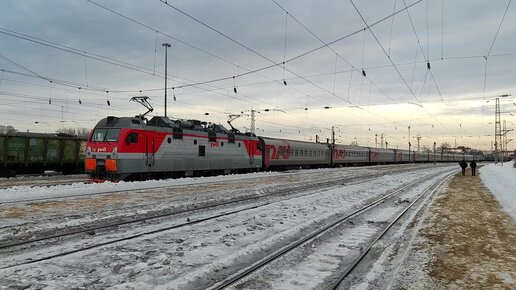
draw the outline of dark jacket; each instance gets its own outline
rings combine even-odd
[[[474,169],[475,167],[476,169],[477,165],[475,161],[473,161],[470,163],[470,167]]]
[[[460,161],[459,164],[463,169],[467,168],[468,166],[467,162],[464,161]]]

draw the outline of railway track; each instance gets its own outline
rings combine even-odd
[[[347,215],[341,217],[325,225],[301,238],[296,240],[247,267],[238,272],[234,275],[223,280],[208,288],[214,290],[230,288],[237,289],[250,286],[244,280],[248,278],[255,273],[262,270],[288,254],[308,244],[316,239],[321,239],[321,237],[344,223],[352,221],[369,210],[374,209],[374,207],[419,184],[422,181],[416,181],[400,188],[381,197]],[[440,181],[429,186],[415,199],[411,202],[393,219],[366,245],[360,246],[360,254],[335,277],[331,277],[333,281],[327,283],[323,286],[318,286],[317,289],[338,289],[341,284],[363,260],[367,255],[373,246],[415,205],[423,198],[434,194],[440,190],[443,185],[447,183],[455,170]],[[360,225],[352,222],[355,227]],[[345,257],[340,258],[345,259]]]
[[[67,251],[19,262],[13,263],[0,268],[4,269],[47,260],[104,246],[134,239],[147,235],[155,234],[219,218],[236,214],[290,199],[320,193],[321,190],[306,192],[312,188],[335,186],[335,179],[325,184],[312,184],[312,186],[300,185],[294,188],[268,190],[266,194],[202,206],[194,205],[190,208],[174,211],[155,212],[126,220],[104,223],[100,225],[78,225],[73,228],[34,235],[26,239],[19,238],[15,241],[9,240],[0,243],[0,253],[10,253],[33,247],[43,247],[48,244],[52,244],[57,241],[61,243],[67,240],[75,238],[90,238],[100,233],[111,233],[125,227],[134,227],[147,226],[149,221],[156,223],[171,218],[176,220],[173,225],[141,232],[118,239],[114,239]],[[337,181],[339,187],[344,180],[347,185],[366,183],[376,177],[383,175],[379,173],[375,176],[369,176],[365,178],[361,174],[353,175]],[[195,219],[197,213],[204,213],[203,217]],[[224,208],[230,205],[234,208],[229,210]],[[268,199],[272,196],[276,197],[272,200]]]
[[[436,171],[431,170],[398,175],[364,179],[357,176],[346,176],[347,180],[334,180],[333,186],[328,179],[327,188],[317,190],[318,182],[311,190],[304,188],[302,182],[296,185],[298,190],[293,191],[291,187],[275,187],[275,193],[263,191],[259,194],[271,194],[267,197],[252,199],[246,201],[220,202],[218,206],[198,208],[193,208],[161,217],[150,217],[124,223],[97,224],[97,229],[76,227],[77,231],[60,236],[50,231],[44,240],[28,239],[22,243],[5,245],[0,251],[0,272],[7,280],[0,280],[10,284],[20,279],[31,284],[41,279],[32,269],[46,269],[46,265],[52,265],[51,269],[62,269],[52,278],[61,285],[74,285],[91,286],[88,281],[97,280],[99,274],[106,277],[98,288],[109,287],[111,279],[109,273],[114,270],[118,278],[128,282],[133,281],[132,273],[122,274],[120,268],[137,262],[129,257],[142,257],[144,263],[170,269],[172,275],[165,280],[172,285],[180,285],[184,288],[207,288],[260,261],[272,253],[284,248],[293,241],[314,233],[316,229],[329,224],[331,220],[340,215],[348,216],[359,207],[365,207],[375,200],[381,208],[385,204],[390,204],[399,196],[413,196],[421,191],[411,191],[411,186],[418,186],[418,190],[423,189],[422,180],[430,178]],[[269,279],[259,274],[272,269],[299,255],[299,251],[310,251],[312,246],[328,234],[317,234],[310,240],[300,245],[284,255],[268,263],[259,269],[227,286],[231,289],[249,285],[246,281],[256,279]],[[73,284],[66,278],[75,273],[91,273],[92,270],[97,274],[88,275],[78,284]],[[341,223],[354,230],[354,225],[348,224],[351,219],[358,226],[357,220],[372,209],[349,218]],[[145,260],[155,252],[167,258],[167,262],[155,264],[155,259]],[[158,275],[151,267],[143,275]],[[335,225],[326,232],[335,232],[340,225]],[[380,199],[391,193],[395,195],[382,201]],[[438,170],[441,174],[452,169],[443,168]],[[261,224],[264,228],[252,230],[254,226]],[[320,179],[312,176],[311,182]],[[159,285],[168,285],[163,280]],[[382,193],[382,188],[390,191]],[[146,284],[150,287],[159,284]],[[403,190],[396,195],[394,191]]]
[[[14,234],[5,235],[7,240],[0,239],[0,251],[8,247],[28,245],[28,244],[87,233],[93,233],[107,228],[111,228],[165,218],[205,210],[211,210],[225,206],[256,202],[272,198],[286,199],[300,195],[297,193],[315,189],[321,189],[344,185],[350,185],[362,182],[366,182],[370,180],[381,176],[390,174],[391,172],[386,173],[376,173],[365,176],[361,174],[352,174],[337,178],[333,177],[329,178],[321,178],[318,183],[306,184],[301,182],[293,186],[286,187],[280,186],[272,186],[250,194],[245,193],[246,189],[243,189],[241,194],[237,194],[236,197],[227,199],[204,200],[185,206],[180,205],[176,206],[160,207],[158,206],[167,203],[163,200],[153,203],[143,205],[135,205],[123,207],[116,207],[117,214],[103,213],[110,218],[104,219],[99,226],[98,221],[84,217],[85,222],[81,222],[75,218],[73,226],[59,226],[60,220],[65,221],[74,219],[75,213],[70,217],[64,216],[59,216],[57,221],[39,218],[37,222],[45,225],[52,224],[59,224],[54,229],[47,229],[40,231],[33,229],[28,232],[18,231]],[[28,224],[23,224],[23,228],[27,228]]]
[[[46,187],[60,185],[68,185],[76,183],[88,183],[88,178],[84,173],[79,175],[41,176],[42,175],[32,176],[28,176],[12,178],[0,178],[0,190],[10,188],[17,186],[32,187]]]
[[[3,201],[0,195],[0,205],[9,204],[13,204],[29,202],[38,202],[65,199],[86,197],[107,195],[127,192],[132,191],[155,190],[170,187],[186,187],[192,185],[199,184],[199,179],[191,178],[183,179],[161,180],[154,180],[158,185],[146,185],[135,183],[139,187],[135,190],[133,183],[129,182],[122,185],[117,184],[118,189],[107,189],[100,187],[96,187],[93,183],[84,193],[76,193],[77,188],[72,189],[70,193],[56,195],[37,197],[21,197]],[[58,185],[70,185],[76,183],[89,183],[86,177],[72,178],[65,180],[61,179],[55,180],[45,180],[39,181],[30,179],[26,180],[22,179],[10,182],[9,179],[0,180],[0,190],[7,189],[13,190],[17,187],[24,187],[18,191],[23,192],[25,187],[46,187]],[[353,167],[360,169],[367,168],[373,170],[380,170],[385,169],[385,174],[401,172],[418,169],[418,167],[414,168],[414,164],[392,164],[390,165],[382,165],[366,167]],[[300,176],[313,174],[313,170],[307,170],[295,171],[275,172],[279,176]],[[246,180],[250,180],[263,178],[263,175],[258,175],[254,177],[239,175],[233,175],[225,181],[236,182]],[[221,180],[207,181],[205,177],[202,181],[203,184],[214,184],[222,182]],[[439,164],[436,166],[447,166],[447,164]]]
[[[21,249],[28,248],[39,243],[44,245],[56,241],[62,242],[68,239],[79,236],[86,237],[94,235],[98,232],[110,232],[124,226],[133,226],[144,225],[149,221],[175,217],[180,220],[174,225],[144,232],[105,242],[95,244],[85,247],[26,261],[21,263],[0,268],[3,269],[34,263],[64,256],[71,254],[80,252],[145,236],[183,227],[197,224],[202,222],[236,214],[290,199],[319,193],[321,191],[315,191],[305,192],[314,187],[321,187],[322,184],[308,186],[299,186],[295,188],[290,187],[286,190],[271,190],[267,193],[259,196],[254,196],[236,200],[203,206],[194,205],[190,208],[171,212],[154,212],[150,214],[128,220],[90,226],[86,225],[79,225],[73,229],[63,230],[56,233],[52,230],[52,234],[44,234],[35,238],[0,241],[0,253],[7,253]],[[360,175],[355,175],[347,178],[345,180],[348,185],[357,184],[369,181],[378,176],[369,176],[367,179]],[[193,218],[187,217],[203,211],[216,211],[213,213],[201,218]],[[218,209],[230,205],[236,206],[240,205],[242,207],[235,210]],[[275,200],[261,201],[259,200],[271,197],[276,196]],[[255,202],[250,205],[244,205],[250,202]]]

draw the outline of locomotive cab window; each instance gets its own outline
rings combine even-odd
[[[138,143],[138,133],[129,133],[126,138],[126,142],[128,145],[132,143]]]
[[[119,137],[120,131],[120,129],[110,129],[105,128],[101,129],[95,129],[92,135],[91,140],[93,142],[117,142]]]

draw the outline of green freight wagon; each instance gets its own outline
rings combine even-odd
[[[0,177],[9,177],[17,174],[42,173],[46,170],[52,170],[62,172],[63,174],[78,173],[83,171],[84,163],[85,141],[86,140],[72,136],[63,134],[22,133],[16,133],[12,134],[0,134]]]

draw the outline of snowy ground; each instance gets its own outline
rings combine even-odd
[[[516,170],[510,162],[502,167],[492,164],[487,164],[480,169],[480,176],[472,176],[469,169],[464,176],[457,174],[442,193],[435,200],[431,208],[425,215],[418,233],[406,241],[406,257],[402,266],[397,270],[398,278],[386,288],[399,289],[516,289],[516,224],[514,220],[514,212],[507,203],[516,193],[514,185]],[[372,281],[378,283],[385,281],[385,274],[378,279]],[[512,213],[513,219],[506,213]],[[504,206],[504,210],[499,202]]]
[[[502,165],[490,164],[483,166],[480,170],[480,176],[485,185],[488,187],[491,192],[497,199],[503,207],[503,208],[512,218],[516,223],[516,169],[514,166],[514,161],[510,162],[507,162]]]
[[[77,287],[91,289],[113,288],[118,289],[204,289],[234,274],[336,218],[347,215],[370,201],[411,182],[419,183],[378,205],[375,209],[358,216],[320,236],[235,285],[232,289],[319,289],[347,266],[382,228],[389,221],[427,188],[459,170],[458,164],[442,165],[412,165],[384,166],[282,172],[111,184],[79,184],[44,187],[18,186],[0,190],[0,244],[88,227],[160,213],[177,213],[160,218],[22,246],[0,249],[0,287],[66,289]],[[408,250],[416,239],[430,205],[438,194],[428,194],[372,249],[369,259],[343,287],[358,289],[396,287],[395,279],[403,276],[400,265],[413,257]],[[481,169],[483,179],[491,179],[486,172],[499,169],[490,165]],[[215,215],[222,216],[190,225],[183,224]],[[50,259],[34,263],[30,261],[46,257]],[[422,273],[412,273],[413,277],[425,277]],[[504,169],[516,170],[508,165]],[[502,173],[493,174],[498,178]]]

